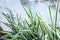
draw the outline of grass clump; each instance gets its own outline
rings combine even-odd
[[[26,18],[25,20],[24,18],[24,21],[20,16],[19,18],[17,13],[16,18],[15,20],[13,16],[13,15],[10,9],[6,8],[5,9],[9,11],[9,14],[2,13],[4,17],[7,21],[8,22],[5,22],[1,21],[1,22],[11,29],[12,29],[12,32],[6,31],[0,31],[2,32],[6,34],[7,35],[2,36],[4,39],[9,40],[60,40],[60,33],[59,29],[56,28],[57,19],[58,9],[58,4],[57,7],[56,12],[56,16],[55,21],[53,18],[51,12],[50,7],[49,5],[49,10],[50,18],[52,23],[52,27],[48,25],[41,15],[40,13],[36,13],[35,17],[34,15],[33,17],[32,12],[30,8],[31,7],[28,7],[29,11],[29,13],[23,6],[23,8],[25,11],[30,21],[29,23]]]

